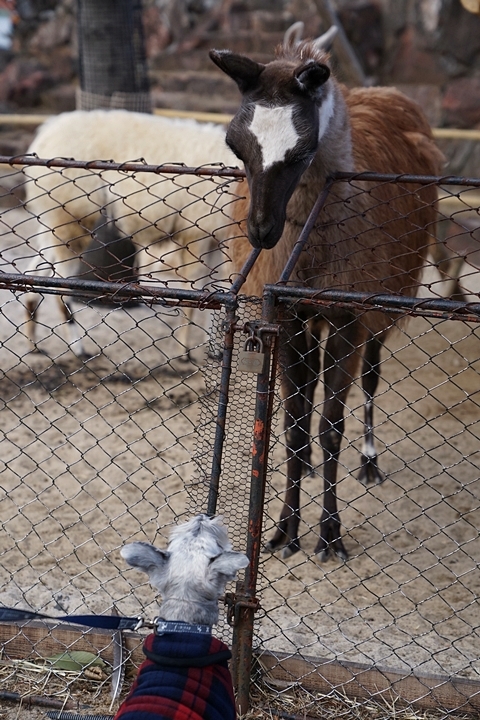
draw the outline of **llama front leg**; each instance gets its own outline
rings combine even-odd
[[[300,516],[300,485],[306,462],[310,460],[309,450],[310,440],[309,429],[310,419],[306,412],[307,402],[306,394],[309,386],[310,375],[306,359],[308,355],[308,345],[304,326],[299,320],[289,324],[280,339],[282,350],[281,363],[283,368],[282,381],[282,393],[284,400],[284,425],[286,441],[287,463],[287,481],[285,498],[278,525],[273,537],[265,546],[266,551],[275,551],[282,548],[282,557],[286,558],[297,552],[300,548],[299,530]]]
[[[361,467],[357,478],[364,486],[379,484],[385,480],[385,476],[378,467],[377,453],[375,447],[375,441],[373,429],[373,417],[374,399],[380,376],[380,354],[383,344],[383,340],[372,336],[366,343],[363,363],[362,378],[362,385],[365,398],[364,421],[364,437],[361,458]]]
[[[316,555],[321,562],[325,561],[332,552],[341,560],[348,560],[348,555],[342,541],[340,531],[340,519],[337,506],[336,486],[338,469],[338,459],[344,432],[344,410],[348,394],[357,372],[360,359],[358,348],[364,341],[361,323],[350,322],[344,327],[331,330],[326,345],[324,356],[324,371],[325,397],[319,432],[323,456],[324,491],[322,516],[320,522],[320,537],[315,550]]]

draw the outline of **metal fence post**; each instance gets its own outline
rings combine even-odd
[[[269,443],[276,372],[278,345],[276,338],[278,331],[271,326],[263,330],[264,341],[265,363],[263,372],[258,375],[252,449],[252,458],[247,541],[247,554],[250,559],[250,564],[246,570],[244,582],[237,583],[236,594],[231,600],[230,614],[233,619],[234,629],[232,645],[232,673],[237,695],[237,705],[240,716],[248,712],[252,661],[252,652],[254,613],[258,608],[256,592],[259,558],[261,550],[262,528]],[[263,323],[270,323],[274,318],[274,294],[265,293],[262,313]],[[262,333],[262,325],[258,324],[258,329]]]
[[[222,456],[225,437],[225,427],[229,395],[229,391],[232,368],[232,357],[234,341],[234,325],[236,318],[237,298],[234,296],[234,304],[226,306],[226,315],[224,331],[224,342],[220,388],[220,394],[217,407],[216,430],[214,443],[212,465],[208,499],[207,504],[207,514],[211,516],[216,514],[222,461]]]

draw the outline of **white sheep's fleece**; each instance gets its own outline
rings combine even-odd
[[[238,198],[235,181],[228,177],[216,178],[183,173],[173,174],[87,170],[78,168],[32,166],[26,167],[25,208],[37,225],[31,239],[38,251],[25,272],[32,274],[50,274],[53,268],[56,275],[65,276],[75,274],[75,260],[90,246],[91,234],[105,219],[114,221],[119,236],[131,237],[138,249],[150,248],[142,253],[139,273],[145,278],[158,277],[196,289],[202,289],[211,282],[228,277],[229,254],[222,249],[230,233],[232,207]],[[64,158],[85,161],[144,162],[153,166],[182,164],[190,168],[218,164],[238,168],[238,161],[227,146],[224,126],[185,119],[173,119],[122,110],[94,110],[63,113],[45,122],[39,129],[28,151],[43,159]],[[35,348],[36,317],[33,311],[38,305],[38,296],[28,293],[27,333]],[[69,327],[73,351],[80,355],[84,351],[71,314]],[[178,341],[186,347],[188,342],[185,336]],[[221,259],[214,255],[221,250]]]
[[[118,162],[131,161],[142,158],[149,164],[183,163],[197,165],[200,152],[203,164],[221,162],[229,166],[238,167],[238,160],[226,145],[224,126],[211,123],[200,123],[194,120],[169,118],[123,110],[102,110],[82,111],[78,110],[61,114],[51,118],[41,125],[27,152],[36,153],[40,158],[63,157],[73,157],[78,160],[114,160]],[[165,147],[165,135],[168,135],[168,148]],[[201,140],[201,148],[196,146]]]

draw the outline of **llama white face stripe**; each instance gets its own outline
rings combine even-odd
[[[318,138],[320,142],[320,140],[326,131],[334,112],[334,96],[331,87],[329,92],[322,104],[319,111],[319,133]]]
[[[273,164],[284,160],[288,150],[293,149],[297,144],[299,137],[294,125],[292,117],[294,106],[268,107],[256,104],[254,114],[249,129],[256,138],[262,151],[263,171]]]

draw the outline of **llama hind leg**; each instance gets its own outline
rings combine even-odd
[[[373,429],[373,402],[380,376],[380,352],[384,341],[372,336],[366,343],[362,373],[362,386],[365,398],[364,419],[364,435],[361,459],[361,467],[357,478],[364,486],[379,484],[385,480],[385,476],[379,469]]]
[[[331,328],[324,352],[324,380],[325,396],[319,431],[319,438],[323,453],[323,474],[324,478],[323,509],[320,521],[320,535],[315,551],[319,561],[323,563],[332,553],[342,560],[347,560],[348,556],[343,543],[340,530],[341,526],[337,503],[336,485],[337,481],[339,456],[344,433],[344,415],[347,399],[353,380],[357,375],[360,358],[359,348],[363,345],[362,328],[359,323],[352,322],[347,318],[344,327]]]

